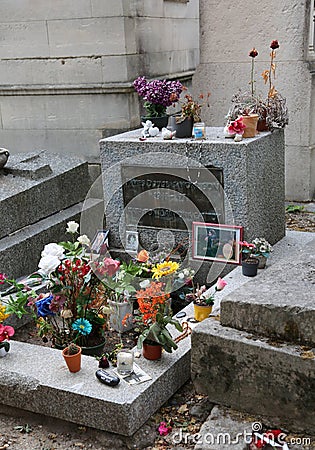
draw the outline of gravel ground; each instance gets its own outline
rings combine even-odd
[[[168,421],[172,420],[173,429],[182,429],[191,433],[197,433],[205,420],[208,416],[213,405],[208,402],[206,397],[196,393],[190,380],[131,438],[126,438],[108,433],[45,417],[0,405],[0,450],[57,450],[61,449],[66,450],[88,449],[97,450],[115,450],[142,449],[151,450],[192,449],[195,445],[173,445],[167,437],[160,437],[157,430],[159,423],[163,420]],[[315,213],[311,211],[303,211],[295,213],[287,213],[287,226],[291,229],[315,232]],[[103,419],[106,420],[106,412]]]

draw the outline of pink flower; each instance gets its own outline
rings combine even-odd
[[[167,423],[165,422],[161,422],[158,428],[159,433],[161,436],[165,436],[169,434],[172,430],[172,428],[171,426],[167,426]]]
[[[10,326],[3,326],[1,323],[0,325],[0,342],[2,342],[5,340],[9,340],[9,338],[13,336],[15,332],[14,328]]]
[[[6,276],[4,273],[0,273],[0,285],[4,284],[7,277]]]
[[[231,134],[238,134],[242,135],[243,134],[246,127],[246,126],[243,122],[243,121],[242,117],[239,117],[239,118],[232,122],[230,124],[228,127],[228,132]]]
[[[120,266],[120,262],[111,258],[105,258],[103,263],[104,267],[104,271],[107,275],[112,276],[118,271]]]
[[[219,277],[216,284],[216,291],[220,291],[224,289],[224,288],[227,284],[227,282],[221,278]]]

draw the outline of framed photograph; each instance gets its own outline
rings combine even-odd
[[[109,230],[98,230],[91,244],[91,250],[93,253],[100,254],[104,254],[107,252],[108,248],[108,240]]]
[[[211,223],[193,222],[192,238],[193,242],[192,249],[192,255],[193,259],[213,261],[234,264],[240,264],[240,246],[239,242],[242,241],[243,235],[243,228],[244,227]]]
[[[138,251],[139,241],[138,232],[134,231],[126,231],[126,241],[125,250],[129,252],[137,253]]]

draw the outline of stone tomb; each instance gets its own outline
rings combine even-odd
[[[83,204],[90,185],[88,170],[88,163],[79,158],[48,153],[44,151],[37,151],[30,153],[16,154],[9,157],[8,163],[0,172],[0,271],[5,273],[14,278],[20,277],[35,271],[44,245],[50,242],[58,242],[65,238],[66,223],[71,220],[79,221],[81,213],[84,207],[90,217],[96,212],[96,208],[102,203],[100,199],[90,198]]]
[[[123,251],[126,231],[131,230],[138,231],[140,246],[150,250],[152,246],[157,244],[162,233],[161,241],[179,242],[191,233],[192,222],[215,222],[243,226],[245,239],[250,240],[256,237],[264,237],[273,245],[285,235],[284,185],[284,136],[281,130],[262,133],[251,139],[246,139],[238,143],[224,137],[223,128],[207,128],[205,140],[182,139],[164,140],[160,135],[143,141],[139,141],[140,129],[101,140],[100,148],[105,206],[106,226],[110,231],[110,246]]]
[[[80,424],[128,436],[132,434],[190,378],[191,342],[190,337],[179,342],[179,348],[172,354],[163,353],[161,361],[148,361],[142,357],[135,362],[152,377],[151,381],[132,386],[123,381],[114,389],[100,383],[95,376],[98,365],[97,359],[83,355],[82,368],[80,372],[73,374],[69,372],[59,350],[13,341],[9,354],[0,361],[0,403]],[[277,380],[278,390],[282,389],[290,392],[283,383],[279,373],[287,371],[285,375],[291,386],[295,386],[295,396],[291,396],[291,406],[295,403],[297,412],[300,406],[299,402],[308,396],[309,414],[310,420],[314,408],[311,399],[314,389],[310,382],[313,378],[314,359],[303,360],[294,347],[278,348],[263,342],[258,338],[246,339],[251,336],[244,331],[238,331],[227,327],[223,328],[217,320],[209,319],[199,324],[190,323],[193,329],[192,340],[192,359],[193,377],[198,388],[213,391],[208,399],[221,403],[231,402],[239,410],[248,397],[246,393],[242,402],[235,404],[237,392],[230,390],[235,385],[243,385],[235,373],[239,370],[240,380],[244,379],[244,367],[251,364],[253,368],[250,374],[252,378],[258,375],[247,392],[251,392],[251,410],[260,414],[261,410],[253,408],[261,404],[274,408],[270,398],[274,398],[269,388],[269,380],[275,366],[277,373],[272,377]],[[311,233],[291,232],[276,245],[267,266],[262,275],[269,277],[269,283],[274,282],[273,274],[277,277],[277,265],[284,259],[301,252],[305,245],[313,240],[313,236],[304,236]],[[228,285],[222,292],[218,292],[217,299],[223,303],[238,294],[238,290],[251,292],[252,279],[242,276],[240,266],[227,276]],[[301,424],[293,421],[288,424],[290,430],[301,429]],[[188,317],[193,315],[193,305],[189,304],[185,309]],[[215,364],[210,365],[207,348],[210,344],[214,351],[209,353]],[[264,402],[257,402],[255,395],[264,396]],[[286,365],[283,371],[279,357],[286,360]],[[282,426],[281,420],[275,418],[273,425]],[[209,373],[212,369],[214,382],[209,383]],[[227,384],[227,378],[233,382],[229,389],[224,389]],[[256,387],[263,384],[267,386],[258,392]],[[175,337],[178,333],[173,327],[170,331]],[[246,357],[249,346],[252,358]],[[233,365],[236,360],[240,361],[237,367]],[[284,417],[286,413],[286,408],[282,408]],[[264,357],[264,364],[258,364]],[[259,378],[263,372],[264,378]],[[281,402],[281,396],[276,402]],[[294,363],[294,377],[292,369]]]

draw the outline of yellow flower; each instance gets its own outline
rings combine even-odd
[[[0,307],[0,323],[1,323],[7,318],[11,315],[10,314],[6,314],[5,311],[6,307],[2,305]]]
[[[169,261],[165,261],[165,262],[158,264],[154,267],[152,268],[153,276],[151,276],[155,279],[158,279],[164,276],[174,273],[180,267],[178,263],[176,262]]]

